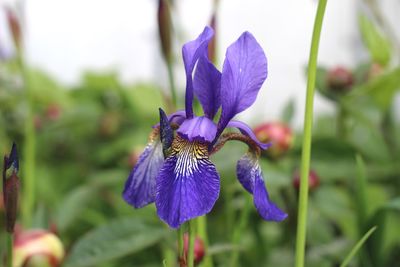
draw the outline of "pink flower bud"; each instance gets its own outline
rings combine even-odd
[[[309,173],[309,189],[312,190],[316,189],[319,185],[320,181],[319,177],[315,171],[314,170],[310,170]],[[293,185],[295,188],[295,189],[299,190],[300,186],[300,174],[299,170],[297,170],[294,172],[293,179]]]
[[[195,265],[199,264],[202,260],[205,254],[205,249],[203,240],[200,237],[196,236],[194,244],[194,261]],[[184,257],[179,259],[180,265],[180,267],[186,267],[187,265],[188,250],[189,244],[189,237],[188,233],[185,233],[184,236],[184,249],[183,247],[184,253]]]
[[[53,104],[48,105],[46,111],[46,117],[50,120],[55,121],[60,118],[61,113],[61,109],[59,105],[55,103],[51,103]]]
[[[58,237],[54,234],[46,230],[38,229],[23,231],[20,233],[15,235],[14,247],[13,252],[14,262],[13,267],[34,266],[36,267],[43,266],[45,262],[48,266],[55,267],[59,266],[65,254],[63,245]]]
[[[254,133],[260,142],[267,143],[271,142],[272,146],[267,150],[263,151],[263,155],[265,155],[273,159],[276,159],[282,156],[292,147],[294,140],[294,136],[292,130],[289,126],[284,123],[280,122],[273,122],[269,123],[265,123],[258,126],[254,129]]]
[[[343,67],[339,66],[328,71],[327,78],[327,82],[328,86],[332,91],[341,92],[345,92],[351,89],[351,88],[353,84],[353,75],[351,71]]]

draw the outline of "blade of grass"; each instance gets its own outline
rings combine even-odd
[[[377,226],[374,226],[360,239],[349,253],[346,257],[342,264],[341,263],[340,267],[346,267],[350,262],[354,256],[362,246],[365,242],[372,234],[377,228]]]

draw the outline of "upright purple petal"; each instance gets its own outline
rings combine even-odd
[[[261,217],[266,220],[271,221],[280,221],[284,220],[288,215],[278,208],[269,198],[269,196],[265,186],[261,169],[259,166],[258,161],[254,155],[250,153],[246,153],[237,163],[237,173],[238,179],[242,185],[249,193],[253,194],[253,201],[256,208]]]
[[[166,160],[158,175],[157,182],[156,204],[158,216],[172,228],[177,228],[183,223],[191,219],[208,213],[214,205],[219,195],[220,186],[219,177],[214,166],[208,157],[208,144],[199,142],[190,142],[186,140],[178,135],[174,141],[172,146],[173,152]]]
[[[187,118],[193,118],[193,109],[192,105],[193,97],[193,80],[192,76],[194,68],[198,59],[202,56],[207,56],[208,50],[208,45],[214,33],[210,27],[205,27],[202,33],[194,40],[187,43],[183,46],[182,51],[186,75],[186,87],[185,104],[186,114]]]
[[[142,154],[141,154],[137,163],[131,172],[125,184],[125,187],[123,193],[123,197],[126,202],[136,208],[140,208],[150,203],[154,202],[156,190],[156,177],[164,161],[162,145],[159,139],[158,127],[154,133],[149,143],[146,147]]]
[[[220,94],[221,82],[221,74],[208,59],[204,56],[199,58],[194,76],[193,85],[195,94],[198,98],[203,108],[205,114],[208,118],[213,119],[219,108],[221,104]]]
[[[238,128],[241,132],[241,133],[246,135],[250,137],[261,149],[265,150],[269,148],[272,144],[273,143],[263,143],[259,141],[255,135],[250,127],[246,124],[240,121],[231,120],[227,125],[227,127],[233,127]]]
[[[221,81],[221,95],[223,96],[221,99],[222,111],[220,120],[218,124],[218,133],[220,134],[232,118],[237,114],[246,109],[253,104],[260,89],[267,76],[267,60],[263,50],[254,37],[248,32],[244,32],[239,38],[236,42],[235,42],[227,49],[226,56],[223,66]]]

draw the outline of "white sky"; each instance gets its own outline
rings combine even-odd
[[[157,0],[28,0],[26,4],[26,49],[30,63],[45,70],[64,83],[71,84],[77,83],[83,70],[90,69],[95,70],[116,69],[125,81],[156,81],[160,84],[166,84],[166,72],[159,53],[156,18]],[[297,105],[296,124],[301,124],[304,110],[305,81],[304,68],[307,63],[312,30],[317,1],[311,0],[287,0],[277,1],[255,0],[221,0],[218,16],[219,62],[222,63],[226,47],[235,40],[246,30],[251,31],[265,51],[268,59],[269,77],[264,85],[254,106],[241,116],[255,121],[277,119],[284,103],[292,96],[296,99]],[[320,44],[319,63],[330,66],[342,65],[351,67],[364,56],[360,44],[356,19],[357,1],[343,0],[333,0],[328,2]],[[180,48],[183,43],[196,37],[209,21],[211,14],[212,0],[175,0],[177,8],[174,23],[180,37],[175,46],[177,60],[176,77],[181,88],[184,88],[184,73],[180,56]],[[317,96],[315,103],[316,110],[320,112],[332,111],[332,107],[325,101]],[[2,30],[0,40],[7,44],[7,37]],[[0,22],[4,21],[4,14],[0,15]]]

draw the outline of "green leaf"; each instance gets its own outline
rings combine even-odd
[[[388,64],[391,58],[391,45],[389,41],[369,19],[365,15],[361,14],[359,17],[359,25],[361,32],[363,40],[369,51],[371,57],[373,61],[385,66]]]
[[[108,224],[99,227],[91,231],[82,237],[73,247],[71,253],[67,258],[64,267],[74,267],[97,266],[103,262],[108,261],[132,254],[157,243],[161,239],[168,233],[168,230],[159,225],[155,225],[135,217],[136,218],[124,218],[114,220]]]
[[[283,109],[281,117],[282,121],[287,123],[289,124],[292,120],[294,115],[295,109],[295,102],[293,98],[291,98],[286,104]]]
[[[91,186],[81,186],[74,190],[66,196],[61,204],[58,208],[58,212],[56,216],[56,224],[61,232],[67,230],[81,215],[87,206],[88,202],[95,196],[96,188]]]
[[[370,95],[377,105],[379,107],[384,110],[389,109],[396,91],[400,89],[400,67],[398,67],[385,73],[369,81],[365,84],[357,88],[352,92],[350,96],[354,98],[362,95]]]
[[[375,230],[376,230],[377,226],[374,226],[360,239],[349,253],[346,257],[342,264],[341,263],[340,267],[346,267],[350,262],[354,256],[362,246],[365,242],[371,235]]]

